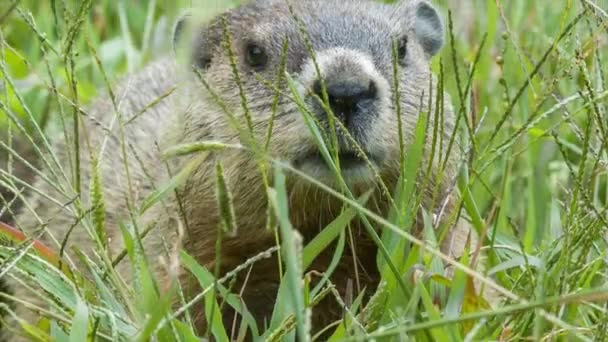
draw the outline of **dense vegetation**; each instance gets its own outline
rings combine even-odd
[[[388,283],[365,312],[357,297],[349,303],[344,325],[337,327],[332,340],[410,336],[418,340],[608,340],[607,234],[608,222],[608,56],[608,7],[605,1],[587,0],[540,1],[444,0],[436,2],[446,15],[447,45],[432,64],[459,112],[459,132],[466,155],[458,185],[463,215],[482,238],[483,245],[459,261],[469,267],[479,252],[486,256],[486,269],[483,275],[461,266],[450,279],[444,277],[439,257],[395,225],[397,219],[388,217],[384,229],[395,232],[384,239],[388,246],[401,246],[410,252],[407,260],[394,261],[406,274],[423,269],[425,277],[405,277],[398,282],[389,270],[383,276]],[[19,154],[9,153],[20,140],[37,145],[30,148],[36,165],[43,167],[53,154],[43,136],[63,136],[65,124],[101,90],[109,89],[121,76],[170,51],[170,34],[174,20],[190,1],[143,1],[5,0],[0,3],[0,150],[9,160],[0,172],[0,185],[9,189],[33,191],[12,176],[12,164],[19,164]],[[29,332],[43,340],[123,339],[147,340],[155,334],[160,340],[196,340],[187,312],[190,302],[177,309],[169,306],[169,294],[158,291],[143,264],[136,264],[143,291],[134,291],[102,274],[108,265],[102,260],[87,259],[88,270],[58,270],[54,252],[39,251],[38,256],[23,255],[29,241],[12,247],[0,247],[0,277],[5,277],[10,268],[19,267],[28,271],[32,280],[42,285],[52,309],[38,326],[23,325]],[[293,308],[287,291],[280,292],[277,307],[283,309],[267,329],[253,329],[251,321],[243,320],[255,335],[276,340],[306,325],[300,314],[316,295],[334,295],[329,291],[308,289]],[[220,281],[184,255],[182,260],[208,290],[201,299],[209,312],[217,313],[217,305],[234,305],[235,295],[227,295],[225,278]],[[352,199],[344,198],[351,210],[320,234],[320,239],[338,239],[350,215],[365,212]],[[491,306],[470,287],[472,279],[496,284],[503,300]],[[309,260],[319,253],[323,242],[287,257],[285,261]],[[222,320],[212,318],[210,332],[219,340],[226,340]],[[200,6],[225,7],[229,2],[200,0]],[[435,230],[428,226],[423,237],[428,243],[436,240]],[[131,246],[127,253],[138,263],[141,251]],[[277,202],[286,199],[284,189],[275,184]],[[301,278],[296,265],[287,263],[286,271]],[[100,226],[99,217],[90,214],[90,226]],[[277,209],[278,222],[285,223],[285,213]],[[413,177],[426,169],[422,167],[405,176]],[[85,271],[99,276],[82,280]],[[290,235],[287,225],[281,225],[282,234]],[[416,141],[407,150],[416,153]]]

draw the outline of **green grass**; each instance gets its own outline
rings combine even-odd
[[[326,283],[316,287],[305,282],[307,265],[333,241],[337,240],[335,258],[339,257],[347,241],[346,225],[357,214],[368,227],[385,227],[375,241],[383,247],[377,259],[385,284],[368,305],[354,298],[344,319],[350,328],[336,327],[332,341],[372,338],[431,340],[608,340],[607,234],[608,224],[608,56],[608,3],[594,0],[534,1],[473,0],[468,2],[437,0],[451,29],[441,55],[433,60],[433,70],[439,74],[460,118],[459,140],[468,152],[457,186],[462,198],[462,214],[482,238],[488,271],[485,277],[468,268],[472,257],[464,256],[451,280],[442,276],[445,257],[399,227],[409,227],[416,212],[420,194],[415,187],[403,186],[394,201],[405,215],[395,213],[379,218],[365,209],[365,200],[346,191],[338,192],[317,184],[345,201],[345,212],[304,247],[288,221],[284,180],[285,165],[275,163],[273,183],[267,184],[280,238],[291,247],[267,252],[280,254],[285,266],[274,315],[269,328],[256,327],[253,318],[240,308],[239,299],[228,290],[232,273],[223,276],[203,268],[184,252],[180,259],[205,289],[200,298],[210,322],[210,331],[220,342],[228,338],[219,315],[219,305],[231,305],[244,316],[244,325],[252,334],[273,340],[294,338],[293,331],[307,332],[306,310],[323,296],[335,296]],[[5,0],[0,5],[0,136],[7,147],[13,143],[5,137],[29,135],[46,157],[39,164],[52,163],[52,154],[41,135],[62,136],[64,120],[71,121],[74,105],[85,105],[124,74],[169,51],[172,23],[190,1],[67,1]],[[91,277],[85,279],[60,267],[52,254],[24,255],[22,247],[0,246],[1,276],[16,265],[29,272],[27,278],[42,286],[56,304],[40,326],[27,326],[32,335],[60,340],[115,339],[196,341],[185,302],[180,308],[171,308],[168,293],[180,293],[177,285],[163,293],[157,289],[136,238],[124,227],[128,258],[138,270],[136,278],[142,290],[137,296],[126,295],[126,287],[105,271],[112,260],[82,258]],[[415,141],[403,147],[408,157],[402,183],[427,174],[421,156],[427,118],[421,116]],[[469,285],[469,279],[488,280],[501,286],[505,301],[489,309]],[[229,190],[223,184],[223,170],[218,164],[218,191],[226,230],[234,225]],[[138,209],[140,215],[178,185],[183,174],[178,174],[172,183],[164,185]],[[176,155],[234,147],[203,143],[196,146],[181,146],[169,152]],[[324,139],[309,117],[310,128],[328,161],[332,159],[331,139]],[[90,225],[103,251],[103,214],[93,213]],[[427,212],[422,239],[431,245],[438,237]],[[0,175],[0,185],[21,189],[6,168]],[[261,166],[269,167],[259,146],[246,146],[256,151]],[[94,184],[92,196],[99,209],[104,199]],[[201,5],[228,6],[227,2],[201,0]],[[267,254],[253,257],[239,272]],[[413,277],[420,266],[427,276]],[[290,78],[283,81],[293,88]]]

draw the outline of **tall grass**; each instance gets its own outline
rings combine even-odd
[[[31,144],[35,155],[32,173],[43,167],[50,173],[38,175],[54,183],[59,192],[74,200],[74,209],[97,244],[97,259],[79,253],[80,269],[58,257],[59,249],[47,249],[29,237],[3,226],[4,237],[21,242],[0,245],[0,279],[17,272],[25,285],[37,283],[50,308],[34,308],[47,317],[37,325],[17,320],[26,331],[41,340],[197,340],[189,309],[202,302],[209,326],[207,334],[220,342],[249,335],[261,340],[311,340],[309,313],[321,299],[330,296],[343,305],[344,319],[328,329],[331,341],[376,340],[584,340],[608,340],[607,278],[608,132],[607,102],[608,4],[604,1],[583,0],[547,1],[436,1],[445,14],[448,29],[447,44],[431,66],[441,82],[432,91],[440,102],[443,88],[451,95],[459,122],[452,146],[465,152],[457,185],[459,213],[480,236],[481,246],[471,245],[459,261],[438,252],[436,247],[457,215],[438,228],[432,214],[419,207],[425,194],[411,184],[430,182],[430,167],[424,159],[426,135],[440,136],[432,124],[441,121],[441,111],[420,115],[413,141],[401,142],[403,173],[393,200],[394,211],[382,218],[366,209],[367,194],[357,199],[343,183],[339,192],[286,165],[266,158],[271,129],[266,142],[252,142],[250,121],[241,126],[243,146],[204,141],[166,151],[167,158],[233,148],[252,149],[261,170],[272,170],[273,178],[264,180],[270,203],[269,226],[276,226],[279,244],[222,276],[217,269],[205,269],[184,251],[178,259],[196,277],[203,291],[192,299],[184,296],[178,282],[160,289],[145,258],[140,239],[151,228],[129,223],[122,227],[127,249],[111,259],[105,243],[104,200],[98,175],[92,175],[92,211],[78,205],[79,186],[78,125],[71,125],[101,89],[112,93],[112,84],[123,74],[135,70],[169,50],[171,25],[189,1],[51,1],[17,0],[0,3],[0,125],[5,161],[0,172],[0,185],[18,194],[42,191],[13,175],[14,166],[22,162],[14,147],[13,135]],[[348,243],[348,223],[357,215],[379,248],[378,265],[384,283],[367,303],[358,294],[346,301],[333,289],[328,274],[320,283],[311,283],[307,270],[313,260],[330,245],[335,247],[329,274]],[[301,177],[344,202],[344,211],[312,241],[305,245],[289,221],[285,172]],[[281,281],[273,316],[267,327],[259,327],[229,285],[232,278],[263,258],[282,259]],[[287,76],[268,86],[297,103],[324,158],[339,177],[339,159],[335,158],[335,137],[325,137],[298,94],[292,79]],[[219,237],[236,229],[230,190],[225,182],[222,165],[218,163],[216,189],[223,220]],[[176,189],[200,159],[196,158],[167,184],[163,184],[139,206],[131,201],[133,216],[141,215]],[[133,292],[112,269],[124,257],[134,266],[137,292]],[[66,138],[70,165],[63,165],[47,136]],[[220,310],[228,305],[243,317],[239,327],[222,321]],[[472,284],[483,284],[484,291],[497,292],[503,300],[490,306]],[[423,235],[418,237],[410,228],[416,215],[423,218]],[[227,7],[237,3],[201,1],[200,6]],[[7,319],[14,316],[13,308],[3,305]],[[480,255],[485,255],[485,269],[476,267]],[[445,277],[445,265],[453,265],[453,276]],[[318,101],[330,111],[325,93]],[[5,211],[13,198],[1,198]],[[246,114],[248,102],[242,91],[242,105]],[[13,299],[9,293],[2,293],[2,299]],[[170,305],[178,297],[181,306]]]

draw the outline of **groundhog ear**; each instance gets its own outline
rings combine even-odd
[[[413,9],[415,18],[414,31],[425,52],[431,56],[434,56],[442,48],[444,41],[444,32],[443,23],[436,9],[432,5],[425,1],[417,1]]]
[[[173,31],[173,35],[172,39],[173,47],[174,51],[177,53],[181,44],[182,44],[183,40],[184,33],[189,25],[191,20],[191,16],[190,13],[185,13],[180,16],[175,25]]]
[[[173,47],[178,61],[202,69],[207,69],[211,61],[212,42],[209,36],[208,27],[196,22],[190,12],[181,16],[174,27],[173,34]]]

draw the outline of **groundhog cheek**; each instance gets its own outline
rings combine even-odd
[[[274,121],[273,126],[272,139],[274,143],[281,142],[291,145],[302,139],[310,136],[310,131],[302,119],[300,113],[289,114],[289,117],[282,117]]]

